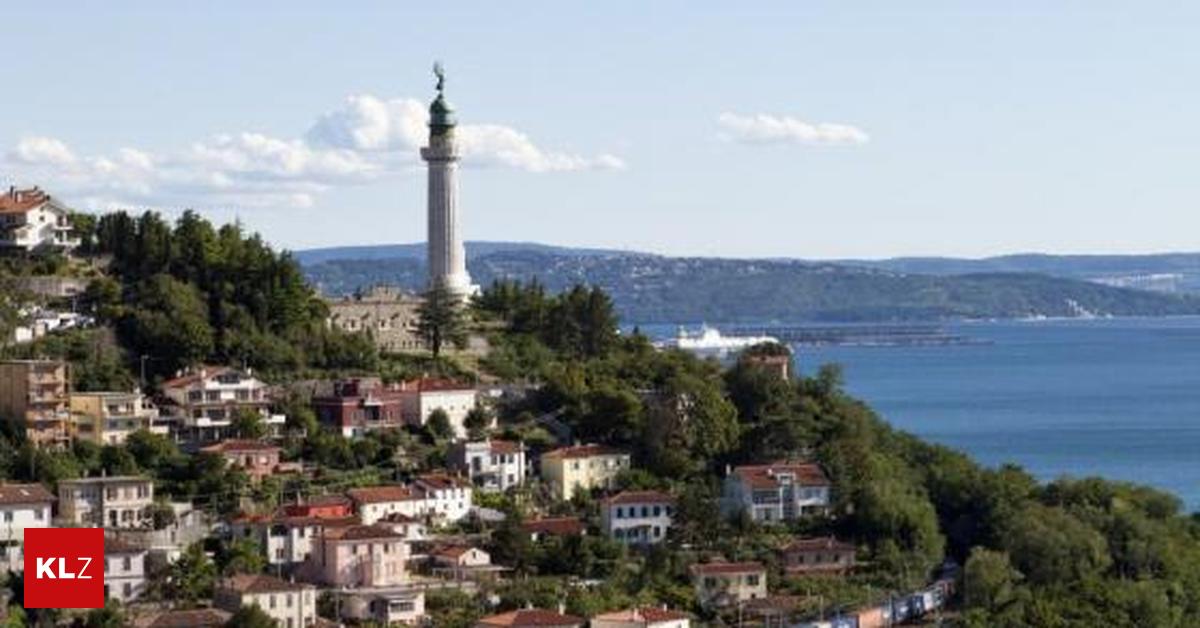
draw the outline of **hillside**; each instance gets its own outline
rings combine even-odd
[[[908,321],[977,318],[1061,317],[1086,315],[1149,316],[1200,314],[1200,297],[1117,288],[1084,281],[1030,273],[997,272],[950,275],[914,274],[836,264],[781,260],[742,260],[707,258],[676,258],[637,254],[604,255],[517,249],[477,255],[468,264],[474,279],[485,285],[498,278],[536,278],[554,292],[579,282],[601,286],[611,294],[622,317],[629,322],[742,321]],[[393,283],[416,291],[424,281],[424,265],[418,257],[365,260],[331,260],[304,266],[308,279],[324,293],[338,296],[375,283]]]

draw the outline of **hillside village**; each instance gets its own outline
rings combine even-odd
[[[354,365],[309,364],[290,372],[257,356],[219,364],[217,347],[188,356],[188,342],[159,329],[153,345],[127,337],[129,324],[151,314],[167,317],[172,328],[189,326],[164,303],[132,305],[146,283],[164,283],[177,272],[141,271],[152,240],[165,241],[161,270],[187,258],[189,234],[212,229],[190,214],[171,227],[154,215],[109,214],[91,223],[37,189],[11,190],[0,201],[11,224],[53,223],[36,241],[25,227],[6,231],[8,279],[23,295],[0,365],[0,410],[8,443],[7,480],[0,486],[5,570],[20,581],[23,531],[33,527],[102,527],[106,534],[106,611],[135,626],[252,625],[243,608],[253,606],[276,625],[687,626],[721,621],[768,622],[852,618],[862,626],[934,613],[953,591],[952,580],[939,580],[883,606],[814,606],[813,599],[795,595],[798,582],[847,578],[861,567],[858,546],[833,534],[836,483],[813,457],[801,449],[720,466],[713,459],[680,473],[651,470],[637,434],[603,434],[642,412],[671,414],[674,421],[717,422],[711,429],[737,428],[732,404],[708,390],[668,390],[706,384],[644,381],[634,388],[585,395],[596,407],[584,412],[524,365],[529,340],[585,363],[622,351],[661,353],[640,337],[621,338],[604,294],[580,288],[562,298],[578,310],[557,321],[545,310],[535,322],[520,308],[553,309],[556,300],[534,286],[496,285],[471,306],[471,336],[490,339],[441,356],[430,356],[413,321],[403,352],[381,324],[345,331],[334,303],[323,305],[310,293],[302,297],[323,314],[322,333],[362,336],[372,357]],[[769,528],[771,547],[724,554],[703,530],[718,524]],[[786,387],[798,385],[776,346],[748,351],[739,366]],[[665,359],[682,375],[720,380],[721,367],[676,352]],[[654,568],[666,579],[656,587],[628,587],[620,594],[608,579]],[[711,501],[698,504],[672,476],[716,481]],[[70,311],[80,323],[29,329],[32,313]],[[16,587],[4,607],[36,624],[49,612],[21,611]],[[728,434],[689,445],[697,450],[730,448],[737,436]],[[106,347],[80,353],[72,345],[97,343]],[[96,611],[75,621],[99,621]]]

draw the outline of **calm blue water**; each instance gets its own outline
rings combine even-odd
[[[848,390],[867,401],[896,427],[966,452],[987,465],[1016,462],[1041,479],[1093,475],[1151,484],[1179,495],[1189,510],[1200,510],[1200,318],[974,323],[950,326],[951,330],[991,344],[931,347],[801,347],[798,354],[801,372],[811,373],[824,362],[843,364]]]

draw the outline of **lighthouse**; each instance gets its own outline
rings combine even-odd
[[[427,213],[427,244],[429,289],[439,286],[465,298],[475,291],[466,268],[466,257],[460,230],[460,218],[458,204],[458,184],[457,180],[459,155],[455,138],[456,121],[453,108],[444,97],[445,75],[440,64],[435,64],[437,96],[430,105],[429,140],[427,146],[421,149],[421,156],[428,166]]]

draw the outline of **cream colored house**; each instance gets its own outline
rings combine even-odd
[[[69,250],[79,245],[79,240],[74,236],[70,216],[70,209],[39,188],[21,189],[10,187],[6,194],[0,195],[0,248],[13,248],[29,251],[45,248]]]
[[[53,360],[10,360],[0,362],[0,417],[13,421],[16,428],[23,431],[29,441],[39,446],[66,447],[70,440],[70,413],[69,409],[70,371],[68,362]]]
[[[764,565],[756,562],[738,563],[715,562],[711,563],[692,565],[691,572],[698,603],[705,608],[717,608],[731,606],[751,600],[767,597],[767,573]]]
[[[595,488],[611,488],[620,472],[630,468],[631,457],[628,453],[599,445],[591,444],[561,448],[543,454],[540,460],[541,475],[544,481],[549,484],[555,497],[564,500],[571,500],[579,490],[585,491]]]
[[[242,606],[257,606],[273,619],[280,628],[302,628],[315,625],[317,620],[316,602],[317,594],[315,587],[309,584],[293,583],[269,575],[253,574],[234,575],[219,583],[214,592],[214,605],[233,614]]]
[[[139,392],[71,392],[69,405],[72,416],[72,434],[75,439],[91,441],[99,445],[114,445],[123,444],[129,435],[138,430],[150,430],[158,409]]]
[[[152,479],[136,476],[111,476],[60,481],[58,491],[59,517],[72,526],[97,526],[109,528],[137,528],[148,527],[153,523],[148,509],[154,503],[154,489]]]
[[[690,628],[690,615],[685,612],[655,607],[639,607],[605,613],[593,616],[590,623],[590,628]]]

